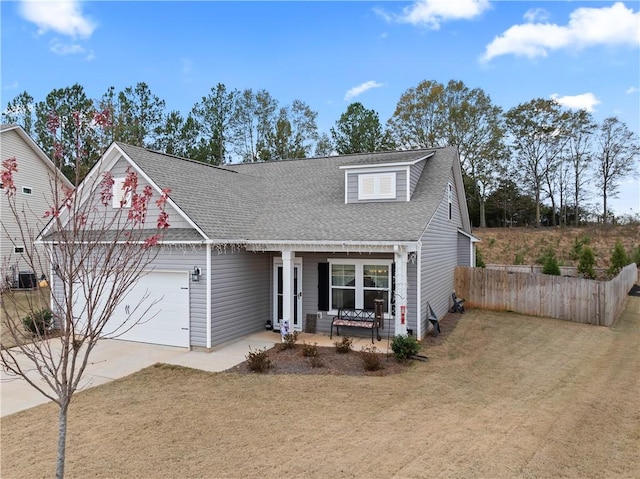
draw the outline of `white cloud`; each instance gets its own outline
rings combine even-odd
[[[55,39],[50,42],[50,48],[52,52],[58,55],[62,55],[79,54],[85,53],[85,49],[81,45],[69,43],[64,43],[57,39]]]
[[[525,20],[530,23],[547,21],[549,18],[549,13],[547,10],[540,8],[531,9],[526,12],[524,16]]]
[[[367,82],[352,88],[346,92],[344,99],[346,100],[350,100],[371,89],[381,87],[384,85],[375,81],[367,81]]]
[[[481,61],[487,62],[498,56],[510,54],[532,58],[537,57],[546,57],[549,51],[565,48],[582,48],[597,45],[629,45],[636,46],[640,45],[640,12],[636,12],[619,2],[610,7],[596,8],[578,8],[570,14],[569,23],[565,26],[548,23],[530,23],[512,26],[501,35],[495,38],[487,47]]]
[[[625,91],[625,93],[629,94],[638,93],[636,92],[640,91],[638,87],[632,86]]]
[[[571,96],[562,96],[562,97],[555,93],[551,95],[551,98],[563,106],[575,110],[583,109],[589,112],[593,112],[595,106],[601,103],[592,92]]]
[[[20,8],[20,12],[25,19],[36,24],[39,28],[38,33],[43,34],[50,30],[66,36],[86,38],[90,37],[97,25],[82,14],[79,1],[75,0],[65,0],[61,1],[51,0],[22,0]]]
[[[17,81],[14,81],[13,83],[7,84],[2,85],[2,89],[5,90],[14,90],[18,89],[19,85]]]
[[[397,15],[388,13],[380,9],[374,10],[376,13],[389,22],[393,21],[401,23],[407,23],[415,25],[423,25],[435,30],[439,29],[441,22],[449,20],[470,19],[478,16],[484,11],[490,8],[489,0],[420,0],[407,7],[403,8],[402,13]]]

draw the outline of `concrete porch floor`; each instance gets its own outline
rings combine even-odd
[[[371,336],[353,336],[347,335],[352,341],[352,350],[359,352],[363,347],[374,346],[381,353],[391,353],[390,342],[392,338],[389,341],[389,346],[387,349],[387,338],[383,331],[379,332],[383,340],[379,341],[375,340],[372,345]],[[341,341],[342,335],[338,336],[334,334],[331,340],[328,334],[316,333],[308,333],[298,331],[298,337],[297,344],[303,344],[304,342],[311,344],[317,343],[318,347],[334,347],[334,343]],[[281,338],[279,331],[265,331],[252,334],[248,339],[254,338],[266,341],[274,341],[274,343],[279,343]]]

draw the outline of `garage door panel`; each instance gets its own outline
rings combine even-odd
[[[185,347],[189,347],[189,274],[185,272],[152,272],[142,277],[116,308],[113,315],[105,326],[104,332],[113,334],[119,339],[149,343]],[[132,323],[139,319],[144,312],[144,316],[140,322],[131,327]]]

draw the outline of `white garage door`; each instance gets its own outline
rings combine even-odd
[[[189,335],[189,274],[185,272],[152,272],[142,277],[116,308],[112,317],[105,326],[103,332],[108,337],[117,336],[118,339],[165,345],[185,347],[190,346]],[[130,323],[135,322],[146,309],[149,308],[143,319],[128,330]],[[123,324],[131,314],[132,319],[127,323]]]

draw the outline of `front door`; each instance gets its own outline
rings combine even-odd
[[[293,310],[293,318],[292,331],[302,331],[302,267],[301,258],[294,261],[294,286],[293,299],[294,303]],[[282,261],[276,257],[274,264],[274,313],[273,324],[275,330],[279,330],[281,321],[283,314],[283,270]]]

